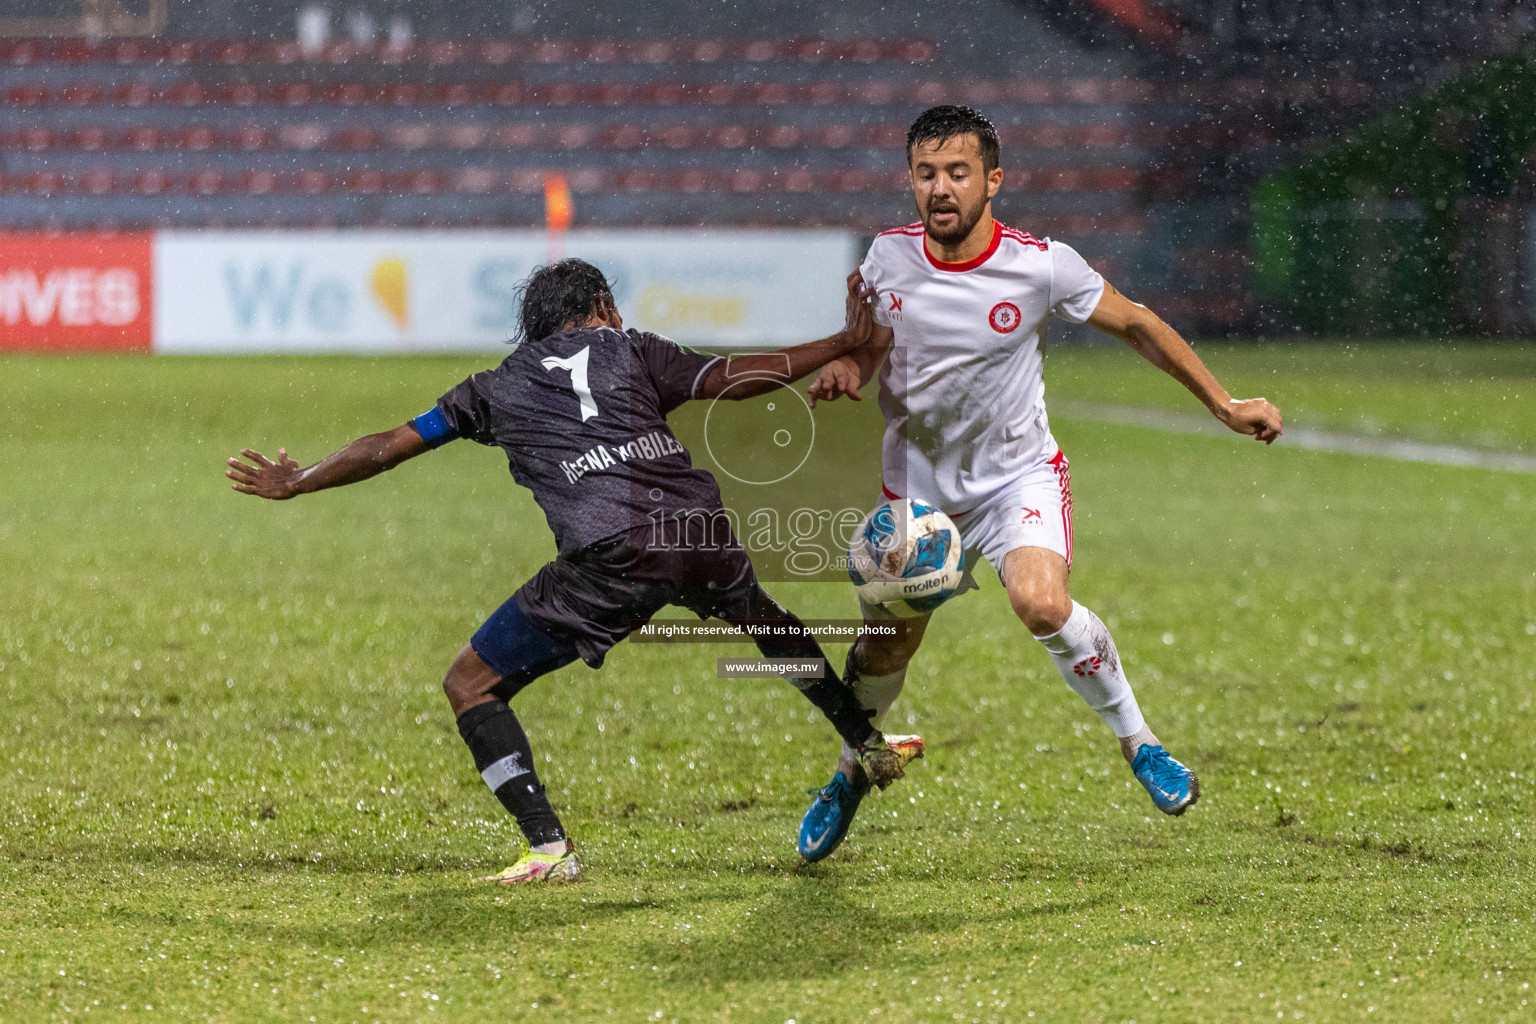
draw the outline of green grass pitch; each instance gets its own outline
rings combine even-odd
[[[620,646],[600,674],[575,665],[542,680],[517,700],[554,798],[589,863],[589,880],[564,889],[476,888],[469,877],[511,861],[517,832],[473,771],[438,687],[444,668],[482,618],[553,552],[544,521],[496,453],[461,442],[360,486],[274,505],[230,493],[221,461],[244,444],[311,460],[360,433],[400,424],[485,359],[8,359],[0,360],[0,803],[0,1021],[175,1019],[234,1021],[1146,1021],[1531,1020],[1536,939],[1536,725],[1536,477],[1385,461],[1058,419],[1053,428],[1074,463],[1077,596],[1108,620],[1152,725],[1203,777],[1203,800],[1185,819],[1164,819],[1134,783],[1107,733],[1013,619],[996,579],[939,613],[893,719],[927,735],[930,752],[903,783],[868,801],[845,847],[823,865],[801,868],[792,843],[808,790],[828,776],[835,735],[785,683],[715,680],[712,658],[751,648]],[[1388,346],[1211,347],[1207,356],[1236,394],[1264,392],[1305,425],[1513,448],[1536,436],[1536,354],[1527,348]],[[1060,350],[1047,363],[1052,395],[1197,410],[1195,403],[1125,350]],[[873,402],[825,409],[818,444],[847,443],[850,478],[875,480]],[[846,585],[773,585],[804,616],[846,617],[854,610]]]

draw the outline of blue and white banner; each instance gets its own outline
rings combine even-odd
[[[626,324],[694,345],[738,348],[794,344],[836,332],[843,322],[844,276],[858,264],[857,236],[846,231],[572,231],[559,240],[561,252],[551,252],[551,241],[541,231],[387,232],[159,232],[154,236],[155,352],[168,353],[225,352],[396,352],[497,350],[514,334],[519,305],[517,287],[536,266],[563,255],[584,258],[605,271]]]

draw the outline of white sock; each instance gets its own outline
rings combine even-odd
[[[863,707],[872,711],[871,722],[876,729],[882,729],[885,717],[902,690],[906,673],[906,667],[881,677],[854,672],[853,689]],[[843,759],[849,761],[855,761],[858,753],[845,742],[843,746]]]
[[[1117,737],[1127,740],[1140,737],[1141,733],[1151,736],[1130,686],[1124,675],[1114,642],[1106,626],[1092,611],[1074,601],[1071,614],[1065,625],[1055,634],[1037,638],[1049,652],[1063,678],[1112,729]]]

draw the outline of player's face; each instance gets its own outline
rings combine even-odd
[[[911,179],[919,215],[930,238],[942,245],[956,245],[965,240],[987,212],[990,200],[1000,187],[1002,175],[1001,169],[995,169],[989,174],[983,170],[979,139],[973,133],[949,137],[941,142],[928,141],[917,144],[911,152]]]

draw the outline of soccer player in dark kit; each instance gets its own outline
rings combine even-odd
[[[845,330],[819,342],[728,359],[691,351],[654,334],[625,329],[603,273],[582,260],[570,259],[537,269],[525,284],[518,343],[499,367],[473,375],[444,395],[430,411],[395,429],[360,438],[304,469],[281,448],[276,463],[248,448],[225,469],[236,491],[276,500],[364,480],[460,437],[505,450],[514,480],[531,490],[555,537],[559,555],[519,588],[477,631],[448,671],[443,687],[478,771],[526,836],[530,852],[486,882],[575,881],[583,869],[536,773],[530,742],[507,701],[539,676],[579,659],[600,668],[607,651],[669,602],[733,624],[775,623],[793,635],[801,623],[763,591],[725,516],[717,483],[709,473],[694,466],[666,422],[666,414],[688,400],[758,396],[803,377],[867,341],[872,322],[867,293],[850,277]],[[793,681],[855,751],[877,784],[892,782],[921,747],[887,743],[853,693],[828,664],[822,678]],[[817,642],[802,630],[797,639],[756,638],[760,652],[771,658],[825,659]]]

